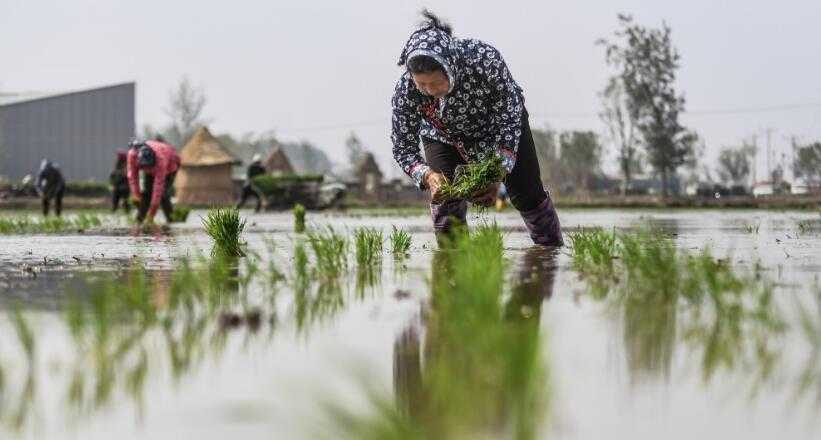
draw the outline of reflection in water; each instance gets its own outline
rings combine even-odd
[[[773,301],[773,283],[760,272],[749,274],[739,272],[726,261],[713,258],[708,249],[696,254],[689,254],[677,248],[667,235],[654,230],[642,230],[636,233],[613,234],[600,231],[581,231],[589,236],[573,240],[579,244],[574,250],[574,266],[583,274],[595,293],[592,298],[606,302],[621,317],[626,360],[632,383],[660,377],[669,380],[674,351],[677,347],[688,350],[687,359],[699,359],[703,379],[707,384],[720,372],[743,373],[751,379],[753,392],[770,379],[780,356],[780,342],[785,330],[784,319]],[[608,235],[616,237],[615,253],[607,266],[578,254],[594,251],[598,247],[590,241],[606,239]],[[588,267],[597,264],[601,267]]]
[[[394,385],[397,405],[418,438],[473,438],[484,435],[523,438],[534,438],[541,424],[547,400],[539,330],[542,301],[552,295],[556,268],[556,251],[533,248],[524,254],[509,299],[502,305],[503,276],[501,259],[472,265],[490,274],[483,276],[471,270],[461,248],[454,251],[441,251],[434,256],[432,271],[432,304],[421,326],[413,325],[401,332],[394,345]],[[471,292],[478,288],[485,292]]]
[[[146,383],[150,377],[160,377],[168,371],[175,382],[195,371],[206,359],[221,357],[230,335],[245,336],[245,348],[263,324],[269,324],[268,339],[258,338],[261,343],[273,338],[278,306],[276,292],[284,277],[272,259],[264,267],[259,256],[250,251],[246,258],[204,258],[179,261],[171,271],[148,271],[140,263],[122,272],[87,273],[72,280],[71,285],[54,288],[72,293],[63,302],[72,355],[68,360],[64,396],[72,416],[90,416],[111,403],[120,395],[130,396],[140,414],[144,413]],[[354,281],[352,276],[314,277],[320,268],[310,266],[304,247],[300,244],[295,250],[294,272],[288,282],[295,292],[292,303],[297,330],[303,332],[343,310],[346,301],[342,293],[345,283]],[[28,360],[27,376],[7,375],[4,359],[0,351],[0,422],[18,431],[30,421],[37,394],[37,373],[41,372],[34,355],[35,337],[20,314],[15,314],[16,320],[9,320],[16,326]],[[381,275],[380,270],[367,282],[377,284]]]

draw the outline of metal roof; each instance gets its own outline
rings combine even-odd
[[[43,99],[53,98],[78,93],[82,93],[100,90],[103,89],[117,87],[126,84],[134,84],[127,81],[127,83],[109,85],[87,89],[68,91],[53,91],[49,92],[39,91],[15,92],[0,92],[0,106],[5,106]]]

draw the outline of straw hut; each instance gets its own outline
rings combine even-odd
[[[275,175],[286,175],[295,174],[295,171],[289,159],[281,147],[277,145],[271,151],[265,160],[263,165],[268,172]]]
[[[372,153],[366,152],[360,159],[355,166],[354,171],[361,194],[372,196],[379,196],[383,175]]]
[[[200,127],[180,152],[181,166],[176,179],[175,185],[178,203],[193,205],[227,205],[235,202],[235,189],[232,179],[232,166],[241,162],[225,149],[206,127]]]

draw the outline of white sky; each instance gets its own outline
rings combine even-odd
[[[205,111],[215,131],[237,133],[272,129],[284,139],[305,138],[324,148],[335,162],[344,162],[344,138],[353,129],[376,154],[389,175],[401,173],[390,158],[389,125],[389,99],[401,69],[394,64],[405,41],[418,19],[417,11],[426,5],[450,21],[458,35],[479,38],[495,45],[506,59],[516,80],[524,87],[533,127],[548,123],[559,129],[604,129],[596,116],[600,106],[597,96],[608,74],[601,49],[593,42],[615,30],[617,12],[632,13],[639,23],[656,26],[666,19],[673,29],[673,38],[683,58],[678,85],[693,112],[805,105],[797,108],[729,114],[688,114],[684,121],[706,139],[709,157],[720,147],[757,134],[762,145],[766,128],[773,128],[772,143],[787,152],[787,136],[821,139],[821,1],[699,0],[453,1],[224,1],[0,0],[0,88],[9,91],[46,90],[74,90],[133,80],[137,82],[137,124],[163,125],[168,92],[184,73],[205,89],[209,100]]]

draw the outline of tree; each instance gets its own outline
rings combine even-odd
[[[751,169],[751,159],[753,151],[751,147],[746,145],[736,148],[726,148],[721,151],[719,155],[719,168],[718,173],[720,178],[725,184],[742,185],[750,175]]]
[[[599,116],[607,127],[610,139],[616,144],[619,165],[623,180],[621,189],[622,195],[625,195],[633,176],[641,172],[641,161],[638,138],[636,131],[636,115],[630,111],[622,82],[619,77],[614,77],[609,80],[607,85],[601,94],[603,109]]]
[[[591,188],[591,181],[593,177],[600,174],[601,152],[602,148],[595,133],[590,131],[572,131],[570,132],[564,132],[560,135],[559,142],[561,150],[560,163],[563,170],[574,183],[576,188],[583,188],[589,191]]]
[[[558,133],[552,129],[548,127],[542,129],[531,129],[536,154],[539,164],[541,179],[544,184],[552,189],[559,187],[561,180],[561,167],[558,156],[559,148],[557,143]]]
[[[207,101],[203,88],[194,87],[187,76],[183,76],[176,88],[169,93],[169,107],[164,110],[171,120],[170,125],[161,133],[171,145],[182,146],[194,133],[198,127],[208,122],[201,115]]]
[[[636,129],[641,135],[649,163],[660,176],[662,181],[662,196],[667,197],[669,176],[687,160],[698,137],[680,124],[679,115],[685,110],[685,98],[676,92],[674,84],[680,59],[679,53],[672,45],[670,28],[665,22],[660,29],[651,29],[633,23],[632,16],[618,15],[621,29],[614,33],[614,43],[603,39],[598,42],[606,47],[606,62],[618,71],[613,77],[623,85],[629,114],[635,116]]]
[[[352,167],[356,165],[362,158],[367,151],[367,150],[363,145],[361,141],[354,132],[351,132],[345,142],[345,145],[348,157],[348,162]]]
[[[793,164],[793,172],[796,178],[804,178],[809,183],[816,185],[821,184],[821,142],[816,142],[802,146],[798,145],[794,142],[793,146],[795,154]]]

